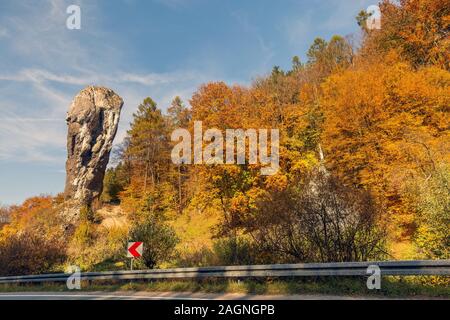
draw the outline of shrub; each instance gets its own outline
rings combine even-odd
[[[14,206],[8,209],[8,213],[10,218],[10,223],[4,226],[0,231],[0,274],[7,275],[20,275],[25,274],[49,272],[59,267],[64,260],[65,256],[65,237],[60,214],[52,204],[53,198],[46,196],[28,198],[21,206]]]
[[[270,253],[277,262],[318,262],[363,261],[383,257],[385,235],[381,226],[377,225],[380,213],[368,192],[345,186],[338,180],[323,173],[318,173],[309,178],[306,182],[279,192],[272,193],[260,203],[253,216],[246,221],[247,229],[253,236],[262,252]]]
[[[414,235],[414,241],[419,249],[419,254],[420,258],[435,259],[448,259],[450,256],[450,231],[448,226],[450,225],[450,167],[445,164],[435,165],[435,168],[428,177],[416,179],[410,183],[406,189],[406,197],[413,206],[415,213],[415,222],[417,226]]]
[[[246,265],[255,264],[257,260],[256,252],[257,251],[254,245],[249,239],[242,237],[230,237],[217,240],[213,246],[213,251],[217,259],[216,264],[221,265]]]
[[[80,220],[73,233],[68,248],[68,262],[79,266],[84,270],[96,270],[115,262],[123,262],[124,255],[125,251],[122,240],[127,234],[127,226],[117,226],[112,228],[108,228],[98,223],[100,220],[100,216],[87,207],[83,207],[80,212]]]
[[[65,250],[58,239],[49,239],[42,235],[38,235],[31,231],[26,231],[9,237],[0,243],[0,275],[16,275],[37,274],[51,271],[54,266],[62,264],[65,258]]]
[[[101,270],[101,266],[112,265],[117,262],[124,262],[125,249],[123,245],[123,239],[127,233],[126,228],[116,227],[112,228],[108,228],[85,221],[80,223],[76,228],[68,247],[68,263],[78,265],[84,270]]]
[[[141,260],[147,268],[153,268],[163,262],[167,261],[171,258],[178,240],[174,231],[173,228],[168,225],[163,221],[154,217],[149,216],[139,223],[135,223],[132,227],[129,233],[128,241],[140,241],[144,243],[144,249],[143,256]]]

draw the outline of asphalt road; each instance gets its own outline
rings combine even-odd
[[[350,300],[373,299],[390,299],[392,298],[368,296],[347,296],[325,295],[260,295],[232,294],[226,293],[222,294],[202,293],[186,293],[164,292],[11,292],[9,293],[0,293],[0,300]],[[413,297],[416,299],[420,299],[420,297]]]

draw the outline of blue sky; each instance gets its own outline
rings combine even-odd
[[[165,110],[173,97],[179,94],[186,102],[202,83],[219,80],[232,84],[248,85],[257,77],[268,73],[275,64],[288,69],[293,55],[299,55],[304,62],[306,52],[315,37],[330,38],[333,34],[347,35],[359,33],[354,17],[377,0],[290,0],[280,1],[258,0],[251,1],[239,0],[79,0],[0,0],[0,204],[19,203],[32,195],[53,194],[63,191],[65,175],[64,169],[66,154],[65,142],[66,132],[65,115],[72,98],[84,87],[91,84],[107,86],[115,90],[125,101],[118,133],[114,142],[119,143],[123,138],[136,107],[143,98],[150,96]],[[81,30],[67,30],[66,25],[66,9],[71,3],[81,6]]]

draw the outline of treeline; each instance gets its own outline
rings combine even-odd
[[[362,12],[357,18],[363,37],[358,47],[347,38],[335,36],[328,40],[317,38],[307,53],[307,62],[294,57],[290,71],[274,67],[270,74],[255,80],[250,87],[230,86],[222,82],[207,83],[199,88],[186,105],[177,97],[164,115],[151,98],[146,98],[135,113],[127,137],[116,153],[116,166],[106,172],[102,201],[119,205],[127,214],[130,225],[122,239],[133,239],[146,242],[146,266],[151,267],[167,263],[184,266],[188,265],[299,262],[354,261],[397,257],[410,258],[449,258],[450,192],[450,151],[449,117],[450,99],[449,44],[448,37],[450,9],[446,0],[401,0],[399,4],[381,2],[382,26],[381,30],[368,30],[365,26],[366,14]],[[280,170],[274,176],[261,176],[258,165],[174,165],[169,157],[173,146],[170,135],[175,128],[193,128],[193,121],[202,121],[204,127],[221,129],[255,128],[280,129]],[[94,215],[88,214],[83,228],[74,231],[81,243],[99,236]],[[88,266],[105,260],[118,261],[121,255],[105,246],[104,255],[84,264]],[[68,256],[71,261],[90,256],[74,244]],[[187,234],[203,239],[198,244],[184,242]],[[110,234],[105,236],[111,245],[118,242]],[[207,220],[215,222],[206,229],[203,222]]]
[[[363,42],[358,50],[347,38],[335,36],[329,40],[316,39],[307,53],[308,60],[303,64],[297,56],[293,58],[291,70],[285,71],[275,66],[269,76],[256,79],[251,87],[232,86],[219,82],[205,84],[191,97],[189,109],[177,97],[165,116],[150,98],[144,100],[135,116],[125,144],[119,157],[120,165],[107,173],[107,186],[115,191],[104,196],[115,198],[130,212],[139,212],[142,208],[171,220],[175,216],[194,209],[213,208],[220,214],[220,223],[216,226],[214,235],[229,242],[233,256],[240,256],[235,250],[243,242],[261,255],[255,260],[286,261],[334,261],[371,259],[390,252],[390,243],[413,241],[417,247],[416,255],[425,258],[448,258],[449,238],[449,120],[450,93],[448,26],[449,9],[445,1],[422,1],[402,1],[397,6],[386,1],[381,4],[383,28],[379,30],[368,30],[365,25],[366,14],[362,13],[356,18],[362,28]],[[192,128],[192,122],[201,120],[206,128],[280,128],[280,171],[276,176],[265,177],[260,175],[256,165],[175,166],[170,162],[170,132],[177,127]],[[311,183],[321,184],[320,194],[311,194]]]

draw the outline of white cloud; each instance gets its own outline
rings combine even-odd
[[[103,16],[92,1],[46,0],[36,4],[30,1],[17,3],[17,14],[3,15],[0,36],[15,35],[4,39],[5,43],[0,50],[7,50],[9,54],[21,58],[28,65],[0,62],[0,158],[15,161],[39,161],[64,163],[66,131],[65,114],[72,99],[81,88],[88,85],[98,85],[110,87],[123,97],[125,104],[122,113],[120,126],[116,142],[120,142],[124,136],[136,107],[145,97],[150,96],[160,102],[159,106],[165,108],[171,99],[170,94],[178,91],[193,92],[201,80],[208,78],[197,71],[183,70],[161,73],[148,72],[134,73],[118,69],[120,58],[120,43],[109,44],[95,39],[112,38],[108,31],[98,29],[96,18]],[[65,28],[66,6],[75,2],[82,7],[82,33],[75,33]],[[108,52],[102,58],[98,59],[98,52]]]
[[[54,163],[63,163],[64,159],[59,156],[57,151],[63,147],[65,143],[65,137],[60,134],[61,127],[61,122],[53,121],[56,119],[46,119],[45,125],[42,124],[43,118],[36,121],[29,119],[25,119],[10,117],[6,119],[1,119],[0,132],[0,160],[12,160],[18,162],[33,162],[40,161]]]
[[[0,85],[0,135],[2,139],[0,146],[0,159],[20,159],[20,161],[64,161],[66,128],[65,123],[65,114],[72,98],[78,92],[80,88],[90,84],[100,84],[114,89],[125,101],[116,142],[120,142],[125,136],[128,126],[132,119],[132,114],[137,106],[146,96],[150,95],[159,102],[159,106],[165,109],[176,94],[188,98],[196,88],[197,82],[207,78],[193,72],[137,74],[129,73],[118,73],[114,75],[99,75],[93,72],[79,77],[55,73],[41,69],[24,69],[15,74],[0,74],[0,83],[7,82],[16,87],[18,92],[23,91],[24,95],[28,95],[42,106],[39,110],[35,110],[36,106],[5,100],[1,95],[3,91]],[[60,151],[61,156],[57,158],[47,156],[46,151],[49,147]],[[70,89],[62,90],[57,88],[58,84],[68,85]],[[16,97],[19,102],[21,97]]]
[[[35,68],[33,69],[23,69],[14,74],[0,74],[0,80],[23,82],[28,82],[36,84],[47,82],[55,82],[65,84],[85,86],[96,83],[131,83],[149,86],[151,86],[174,83],[193,80],[198,78],[198,73],[187,71],[181,71],[170,73],[157,73],[139,74],[124,72],[119,72],[115,74],[101,74],[97,72],[89,71],[76,76],[65,74],[58,74],[42,69]]]

